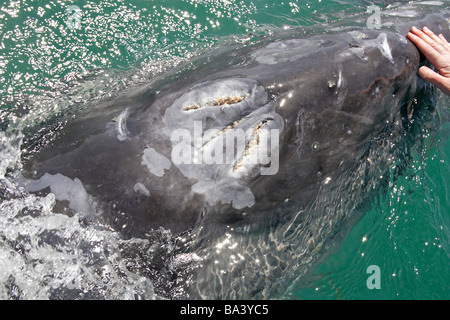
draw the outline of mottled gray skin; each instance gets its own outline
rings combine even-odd
[[[120,142],[117,122],[95,124],[95,131],[86,136],[83,131],[77,132],[92,114],[93,110],[74,121],[51,149],[52,158],[39,160],[34,168],[38,173],[61,174],[72,179],[79,179],[88,193],[96,199],[105,215],[114,219],[121,212],[134,217],[124,221],[132,234],[161,226],[177,233],[193,228],[203,211],[203,220],[225,225],[244,219],[249,219],[283,204],[286,199],[295,199],[296,208],[302,209],[313,199],[319,182],[326,178],[333,180],[349,167],[376,131],[378,126],[389,120],[391,112],[398,112],[414,82],[419,56],[411,44],[397,34],[368,31],[361,33],[330,35],[307,39],[294,39],[271,43],[266,46],[246,51],[247,61],[237,67],[233,65],[223,70],[214,63],[200,72],[195,72],[175,85],[171,84],[139,103],[137,96],[122,104],[129,114],[122,132],[129,131]],[[216,128],[223,129],[233,123],[253,114],[262,108],[267,108],[261,118],[273,119],[273,112],[284,120],[275,127],[280,129],[280,165],[276,175],[255,175],[239,181],[237,185],[248,186],[255,198],[253,205],[235,208],[233,204],[243,189],[235,193],[233,186],[208,202],[208,195],[192,191],[196,181],[172,164],[155,175],[147,168],[143,159],[145,149],[150,148],[171,160],[172,145],[170,131],[185,127],[193,133],[193,120],[202,121],[202,129]],[[214,96],[214,85],[219,81],[219,87],[233,85],[237,78],[245,92],[252,92],[248,98],[239,103],[223,106],[212,106],[183,112],[182,107],[202,102],[195,91],[212,93],[212,100],[226,95]],[[221,168],[208,172],[210,166],[200,163],[190,165],[190,169],[208,175],[207,188],[213,189],[222,183],[214,175],[220,175]],[[61,152],[59,148],[67,148],[68,137],[76,140],[76,148]],[[233,52],[217,58],[220,62],[230,60],[238,53]],[[379,49],[383,41],[389,44],[390,56]],[[136,183],[142,183],[149,196],[135,190]],[[221,202],[227,191],[232,193],[231,201]],[[182,96],[193,91],[194,102]],[[261,119],[258,115],[250,124],[256,126]],[[109,109],[101,108],[101,117]],[[112,113],[107,120],[111,120],[118,114]],[[232,79],[228,83],[221,79]]]
[[[387,125],[409,113],[416,86],[416,73],[420,60],[419,52],[405,37],[410,26],[426,24],[433,30],[450,38],[447,22],[444,15],[437,14],[422,21],[406,22],[399,18],[393,19],[395,24],[376,30],[362,29],[332,34],[321,34],[303,39],[291,37],[208,56],[192,70],[180,70],[172,74],[155,87],[141,88],[90,109],[69,123],[50,146],[36,154],[24,167],[36,181],[46,173],[53,175],[60,174],[82,184],[90,200],[84,203],[94,212],[101,212],[100,217],[128,237],[140,237],[150,230],[162,227],[176,235],[191,230],[196,231],[198,248],[209,247],[228,230],[249,236],[268,229],[268,225],[300,223],[315,216],[306,213],[315,203],[319,189],[333,190],[336,180],[342,185],[342,177],[351,177],[370,147],[371,142],[385,132]],[[279,166],[275,174],[261,175],[260,169],[269,165],[257,165],[247,170],[245,175],[235,177],[228,173],[234,164],[173,164],[171,153],[176,143],[170,140],[173,130],[184,129],[193,134],[193,121],[201,121],[203,130],[214,128],[222,131],[231,125],[248,129],[262,123],[269,128],[279,130]],[[271,297],[263,289],[243,290],[241,294],[223,289],[228,285],[210,280],[220,273],[216,270],[198,278],[194,296],[209,297]],[[241,102],[219,106],[203,106],[208,102],[227,96],[246,96]],[[35,191],[55,183],[50,180],[30,183],[29,191]],[[184,108],[195,104],[202,106],[194,111]],[[213,264],[205,264],[205,270],[214,270]],[[303,211],[303,219],[298,218]]]

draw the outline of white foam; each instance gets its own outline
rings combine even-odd
[[[121,247],[138,240],[122,240],[118,233],[99,228],[97,224],[82,224],[77,215],[70,217],[63,214],[55,214],[52,210],[55,204],[55,195],[51,193],[43,197],[27,194],[20,197],[0,202],[0,284],[0,299],[42,300],[55,299],[92,299],[96,297],[112,300],[136,299],[137,295],[146,299],[156,299],[151,280],[129,271],[122,262]],[[145,246],[147,240],[140,240],[139,248]]]

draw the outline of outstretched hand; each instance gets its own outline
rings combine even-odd
[[[426,27],[420,30],[413,26],[407,36],[425,56],[430,62],[437,69],[438,73],[423,65],[419,70],[419,76],[425,80],[433,84],[444,92],[445,94],[450,95],[450,44],[441,33],[438,37],[431,30]]]

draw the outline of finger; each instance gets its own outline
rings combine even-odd
[[[442,39],[441,39],[431,30],[425,26],[426,27],[423,27],[422,31],[427,35],[435,42],[442,45]]]
[[[428,46],[434,50],[436,50],[436,48],[431,45],[433,42],[433,40],[426,34],[422,31],[416,28],[417,27],[412,27],[409,34],[413,35],[416,40],[423,48],[427,48]]]
[[[436,81],[439,75],[436,72],[425,66],[421,66],[423,67],[419,68],[419,76],[425,80],[430,82],[435,81]]]
[[[417,47],[425,56],[432,64],[434,60],[435,62],[441,54],[432,46],[425,41],[420,37],[410,32],[407,35],[408,37]]]
[[[434,48],[437,52],[442,54],[445,50],[442,44],[442,40],[438,37],[430,30],[426,27],[424,27],[422,31],[414,27],[412,28],[411,29],[412,33],[416,35],[430,46]]]
[[[439,38],[442,40],[446,47],[450,46],[450,44],[445,38],[442,34],[439,34]]]
[[[419,69],[419,76],[423,78],[425,80],[431,83],[443,91],[444,93],[449,94],[450,92],[450,80],[435,72],[429,68],[424,66]]]

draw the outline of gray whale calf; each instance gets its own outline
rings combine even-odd
[[[24,162],[24,173],[28,180],[25,187],[28,192],[52,192],[59,202],[57,210],[81,212],[87,219],[100,219],[127,237],[144,237],[152,230],[164,229],[181,238],[189,234],[193,244],[188,250],[191,258],[203,261],[187,285],[187,297],[224,298],[272,297],[283,291],[283,279],[295,279],[300,266],[308,264],[331,233],[377,184],[378,165],[388,162],[389,151],[381,158],[378,151],[388,149],[380,140],[387,140],[402,125],[402,118],[407,118],[413,110],[420,53],[405,37],[408,27],[425,25],[449,38],[448,16],[445,12],[431,15],[420,14],[421,20],[404,19],[400,10],[381,21],[387,23],[378,30],[351,27],[307,37],[292,35],[246,47],[228,49],[214,55],[199,58],[190,66],[175,71],[151,87],[133,89],[119,97],[101,103],[78,115],[65,126],[52,143],[31,156]]]

